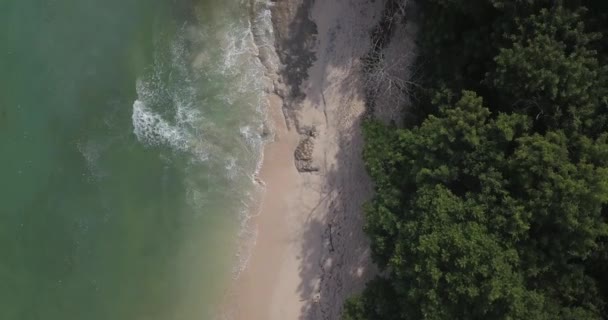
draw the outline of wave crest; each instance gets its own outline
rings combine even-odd
[[[154,112],[150,109],[140,100],[136,100],[133,105],[132,121],[134,127],[133,131],[139,141],[145,144],[155,146],[165,144],[182,151],[188,151],[188,140],[187,133],[182,129],[176,126],[173,126],[164,120],[162,116]]]

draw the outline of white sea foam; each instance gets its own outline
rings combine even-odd
[[[249,100],[249,104],[261,117],[255,128],[250,124],[240,128],[240,135],[247,145],[255,154],[256,161],[254,171],[249,175],[255,188],[253,193],[249,193],[247,202],[243,204],[243,209],[241,215],[241,226],[239,234],[240,246],[237,254],[238,262],[234,269],[234,278],[238,278],[242,272],[247,266],[257,239],[258,230],[252,219],[259,214],[262,208],[261,195],[265,190],[265,184],[258,177],[263,161],[263,148],[268,139],[272,139],[272,134],[263,136],[264,123],[268,123],[266,117],[266,111],[268,107],[268,98],[265,93],[269,81],[265,72],[276,70],[279,62],[274,47],[273,25],[271,19],[270,2],[264,0],[254,2],[255,12],[247,28],[254,53],[250,56],[254,60],[248,62],[254,66],[253,70],[239,79],[237,86],[240,90],[245,90],[253,84],[257,92],[261,93],[253,100]]]
[[[80,142],[76,144],[77,148],[86,161],[87,168],[90,174],[92,179],[97,180],[104,178],[108,174],[99,166],[99,160],[101,156],[102,146],[94,141],[88,141],[84,142]]]
[[[251,30],[248,28],[244,28],[233,24],[228,27],[228,31],[224,38],[225,39],[222,46],[223,60],[223,64],[221,68],[222,72],[228,74],[234,74],[242,72],[238,66],[242,63],[242,59],[248,59],[255,54],[254,50],[255,46],[252,40]]]
[[[237,164],[237,159],[233,157],[228,157],[226,160],[225,165],[226,175],[229,180],[235,180],[239,172]]]
[[[209,153],[208,146],[204,141],[201,126],[203,119],[200,107],[196,102],[197,92],[195,75],[191,69],[188,57],[189,53],[186,47],[185,28],[172,42],[165,51],[160,44],[154,54],[154,63],[148,73],[136,82],[136,87],[138,98],[134,103],[132,116],[133,132],[141,143],[148,146],[165,146],[181,152],[185,152],[191,155],[191,161],[199,162],[208,160]]]
[[[248,125],[241,127],[240,130],[239,129],[241,135],[249,145],[253,145],[255,142],[255,138],[251,128],[251,126]]]
[[[163,117],[149,109],[142,101],[136,100],[133,105],[132,122],[133,122],[134,132],[139,141],[147,145],[155,146],[165,144],[170,146],[178,150],[187,151],[189,148],[188,135],[180,128],[169,124]]]

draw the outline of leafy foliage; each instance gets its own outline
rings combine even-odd
[[[436,49],[422,49],[434,64],[424,68],[428,75],[424,96],[417,106],[425,117],[417,126],[401,129],[389,127],[372,120],[364,124],[366,144],[363,155],[369,172],[375,183],[376,195],[365,207],[367,233],[370,237],[374,261],[385,271],[383,276],[369,283],[363,295],[347,301],[343,319],[601,319],[606,317],[608,242],[608,89],[607,52],[602,48],[603,24],[592,16],[588,19],[596,30],[590,30],[582,21],[591,14],[604,16],[604,12],[588,12],[576,2],[561,4],[555,1],[486,1],[434,0],[422,5],[423,14],[439,13],[437,20],[422,28],[422,43],[443,30],[447,35],[434,42]],[[479,54],[473,53],[486,39],[492,42]],[[445,58],[460,48],[464,54],[455,60]],[[470,16],[463,25],[455,28],[456,20]]]
[[[366,124],[366,133],[370,138],[364,155],[371,175],[377,183],[377,195],[366,209],[367,221],[366,230],[372,237],[372,247],[375,259],[381,266],[391,271],[393,289],[402,298],[404,319],[552,319],[568,313],[585,314],[587,318],[596,318],[603,303],[595,298],[593,281],[584,272],[584,263],[600,245],[597,241],[608,235],[608,225],[602,215],[602,207],[608,200],[608,172],[606,135],[595,141],[580,142],[578,154],[569,152],[567,135],[560,131],[552,131],[542,135],[533,132],[530,119],[522,114],[500,114],[494,117],[473,92],[463,92],[462,97],[453,103],[440,105],[438,115],[430,115],[420,127],[400,130],[391,129],[375,122]],[[567,305],[585,303],[595,301],[594,306],[572,308]],[[558,293],[545,285],[562,282]],[[565,294],[571,301],[561,304]]]
[[[511,108],[524,111],[543,121],[544,127],[555,128],[564,124],[569,130],[588,129],[595,127],[596,108],[606,96],[607,68],[599,64],[596,50],[591,49],[591,45],[602,37],[600,33],[587,33],[581,18],[581,12],[573,12],[560,7],[553,10],[543,9],[539,13],[517,22],[517,32],[508,36],[512,43],[510,47],[501,49],[495,58],[496,70],[489,75],[488,80],[515,105]]]

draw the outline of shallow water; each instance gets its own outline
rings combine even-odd
[[[250,10],[249,0],[4,0],[0,2],[0,226],[0,319],[127,320],[214,319],[216,306],[239,265],[239,238],[247,234],[242,228],[246,219],[247,205],[257,194],[252,178],[260,159],[265,103],[262,65],[258,61],[250,27],[252,11],[255,23],[269,24],[264,9]]]

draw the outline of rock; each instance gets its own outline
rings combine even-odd
[[[295,163],[297,170],[301,172],[310,172],[317,171],[320,169],[313,164],[313,156],[315,140],[314,136],[308,135],[301,140],[294,153]]]
[[[314,138],[310,136],[307,137],[301,140],[298,146],[295,151],[294,155],[296,160],[312,160],[312,156],[314,148]]]
[[[308,134],[310,137],[315,138],[318,136],[318,132],[316,126],[314,126],[309,130]]]
[[[286,96],[287,89],[286,89],[284,84],[281,82],[274,81],[274,93],[278,95],[280,97],[284,99]],[[279,78],[280,80],[280,77]]]
[[[273,133],[271,129],[268,125],[267,123],[264,123],[262,127],[261,137],[265,140],[269,138],[272,134]]]
[[[306,136],[310,136],[311,137],[316,138],[318,134],[318,130],[317,130],[316,126],[312,125],[313,126],[298,126],[297,130],[299,134]]]

